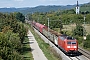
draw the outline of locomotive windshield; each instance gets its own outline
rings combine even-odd
[[[58,37],[62,40],[68,39],[66,40],[74,40],[76,39],[70,36],[64,35],[62,35]]]
[[[68,41],[67,44],[76,44],[76,42],[74,42]]]
[[[76,40],[72,37],[68,36],[67,39],[68,40]]]

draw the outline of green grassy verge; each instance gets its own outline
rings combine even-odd
[[[32,55],[31,50],[29,43],[29,41],[28,37],[25,37],[25,39],[23,43],[23,51],[22,55],[24,56],[24,60],[34,60]]]
[[[30,26],[30,31],[32,32],[34,36],[37,41],[40,48],[41,49],[48,60],[62,60],[60,56],[58,55],[57,54],[49,45],[50,44],[45,43],[40,37],[36,32],[35,34],[35,32]]]

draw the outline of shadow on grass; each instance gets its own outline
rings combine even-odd
[[[33,42],[25,42],[22,44],[31,44],[35,42]]]
[[[23,49],[23,53],[22,53],[24,56],[24,60],[30,60],[30,59],[29,53],[32,51],[30,47],[29,48],[24,46]]]
[[[31,53],[32,49],[31,48],[23,47],[23,52],[26,52],[30,51]]]
[[[24,57],[24,60],[30,60],[30,57]]]
[[[30,57],[30,53],[32,50],[29,45],[30,44],[34,43],[32,42],[31,42],[25,41],[27,42],[23,42],[23,46],[22,50],[23,50],[22,54],[24,55],[24,60],[30,60],[31,56]]]

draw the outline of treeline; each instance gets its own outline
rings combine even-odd
[[[48,21],[47,20],[48,20],[48,17],[50,19],[50,23],[52,23],[51,26],[56,26],[56,27],[59,27],[59,26],[56,21],[61,21],[63,25],[64,24],[64,25],[66,24],[67,26],[68,24],[73,24],[73,23],[76,23],[76,24],[83,24],[84,21],[84,14],[86,18],[85,21],[86,24],[89,24],[90,21],[89,18],[90,19],[90,13],[84,12],[79,14],[79,15],[76,15],[76,13],[75,12],[74,9],[71,9],[71,10],[64,10],[63,12],[62,10],[58,10],[58,11],[50,11],[50,12],[46,12],[46,13],[39,13],[39,12],[37,12],[32,14],[27,14],[28,18],[29,18],[29,20],[34,20],[43,24],[45,24],[47,25],[47,23]],[[53,21],[54,21],[54,24],[53,24]],[[55,21],[55,20],[57,20]],[[55,22],[56,22],[56,23]],[[54,25],[55,24],[55,25]]]
[[[80,7],[90,7],[90,2],[86,4],[84,4]]]
[[[24,51],[22,49],[23,45],[22,44],[24,40],[25,35],[26,37],[27,30],[23,23],[25,19],[24,15],[22,13],[16,12],[14,13],[6,14],[0,13],[0,60],[23,60],[23,57],[21,53]]]

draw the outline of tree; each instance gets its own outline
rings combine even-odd
[[[22,45],[21,42],[23,42],[24,38],[27,32],[26,32],[26,29],[25,26],[23,25],[23,23],[20,23],[20,21],[23,21],[24,22],[25,19],[23,19],[24,16],[23,17],[19,17],[23,15],[21,13],[20,16],[18,17],[18,20],[17,19],[16,16],[20,14],[16,14],[16,13],[10,13],[10,14],[2,14],[2,13],[0,13],[0,59],[3,59],[3,60],[22,60],[23,57],[21,56],[21,53],[22,51],[21,51]],[[22,20],[19,20],[19,18],[22,18]],[[19,20],[19,22],[18,21]]]
[[[77,24],[76,29],[73,30],[73,35],[76,35],[81,36],[86,35],[84,31],[85,31],[85,28],[83,26],[79,25],[78,26]]]
[[[10,30],[6,31],[8,32],[2,33],[4,32],[0,33],[0,57],[4,60],[22,60],[22,56],[20,56],[20,54],[21,44],[20,39],[17,33],[14,33]]]
[[[18,12],[16,14],[16,19],[20,21],[25,22],[25,17],[22,13]]]
[[[25,36],[27,33],[27,31],[25,27],[22,23],[19,23],[17,27],[17,30],[19,31],[17,31],[19,34],[21,41],[22,44],[23,42],[23,41],[25,37]]]
[[[86,36],[87,38],[84,45],[85,48],[90,48],[90,34]]]

